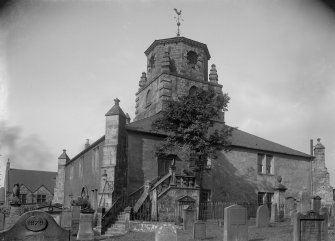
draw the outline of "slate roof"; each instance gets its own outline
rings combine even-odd
[[[9,191],[11,191],[16,183],[20,184],[18,185],[24,184],[31,192],[35,192],[39,187],[43,185],[46,188],[53,194],[57,172],[38,171],[34,170],[12,169],[13,168],[9,169],[9,179],[8,177],[9,184],[8,182]]]
[[[308,158],[313,158],[310,155],[279,144],[262,138],[246,132],[242,131],[238,129],[234,129],[232,133],[232,146],[257,150],[284,154],[303,157]],[[156,132],[152,130],[151,125],[152,122],[159,117],[160,113],[153,116],[133,122],[126,126],[126,130],[133,131],[142,132],[154,134],[165,135],[165,132]],[[223,124],[219,122],[215,124],[214,128]]]
[[[203,48],[207,56],[208,60],[211,58],[211,57],[206,44],[200,42],[184,37],[173,37],[171,38],[155,40],[148,48],[144,53],[147,55],[158,45],[163,45],[173,43],[183,42],[191,45],[192,46]]]

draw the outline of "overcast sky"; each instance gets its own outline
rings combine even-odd
[[[173,8],[182,9],[183,20],[181,27],[182,36],[207,44],[212,57],[208,64],[216,63],[220,82],[231,98],[226,119],[227,124],[256,135],[309,154],[309,139],[319,137],[326,148],[326,164],[331,176],[331,184],[335,187],[335,135],[333,126],[335,122],[335,15],[321,4],[311,0],[248,0],[176,1],[151,0],[133,1],[47,1],[25,0],[13,2],[12,6],[2,11],[0,18],[0,153],[3,164],[10,156],[13,168],[20,168],[57,171],[57,157],[65,147],[71,158],[81,151],[87,137],[93,142],[104,134],[105,114],[112,106],[116,97],[121,100],[120,107],[134,119],[135,97],[141,72],[146,71],[146,58],[144,52],[155,39],[167,38],[176,36],[176,26]]]

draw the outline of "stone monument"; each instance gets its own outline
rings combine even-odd
[[[242,241],[247,241],[248,239],[248,232],[247,213],[247,209],[241,206],[237,205],[231,205],[233,206],[226,207],[224,210],[224,228],[223,241],[231,241],[235,240]]]

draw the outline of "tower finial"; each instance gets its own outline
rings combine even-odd
[[[178,11],[175,7],[174,9],[175,13],[176,11],[177,17],[175,15],[174,19],[175,17],[177,24],[177,37],[181,36],[180,35],[180,30],[179,28],[181,24],[180,21],[184,21],[183,20],[181,17],[182,10],[180,10]]]

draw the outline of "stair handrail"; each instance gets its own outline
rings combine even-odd
[[[113,202],[111,206],[105,213],[102,218],[102,228],[103,232],[106,231],[107,227],[107,225],[111,224],[111,222],[116,220],[117,218],[118,213],[124,209],[127,203],[124,201],[126,201],[126,197],[125,195],[121,195]]]

